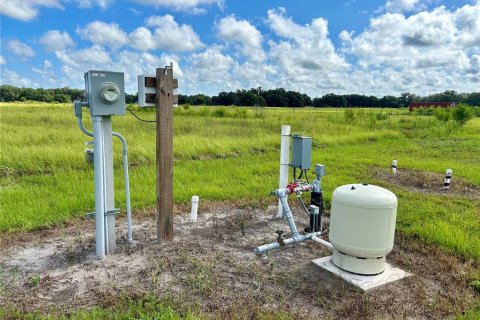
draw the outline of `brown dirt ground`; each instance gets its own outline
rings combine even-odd
[[[466,182],[458,178],[456,178],[453,174],[450,187],[448,190],[443,189],[443,184],[444,174],[415,170],[406,170],[408,169],[397,170],[397,174],[393,175],[390,170],[382,169],[373,169],[373,177],[386,182],[391,185],[408,189],[413,192],[417,192],[427,194],[435,194],[444,195],[448,197],[462,197],[474,200],[480,200],[480,187]]]
[[[119,232],[118,250],[103,261],[95,260],[94,222],[79,219],[57,228],[32,232],[0,235],[0,305],[25,311],[56,312],[67,314],[76,309],[96,305],[108,307],[121,296],[140,296],[151,293],[160,297],[169,295],[185,304],[196,306],[214,318],[249,318],[254,310],[263,308],[278,309],[291,313],[297,319],[321,318],[326,319],[441,319],[471,308],[479,301],[479,295],[468,285],[470,276],[479,266],[432,246],[426,245],[414,238],[397,235],[394,250],[387,258],[388,262],[415,275],[368,294],[361,293],[313,265],[310,260],[329,255],[329,251],[313,243],[301,244],[273,252],[264,260],[253,255],[253,248],[258,245],[274,241],[276,229],[289,230],[285,221],[272,219],[277,208],[271,206],[266,209],[239,206],[233,207],[225,203],[209,204],[203,203],[200,208],[198,224],[188,223],[188,207],[176,207],[174,242],[162,244],[154,243],[156,230],[153,212],[136,213],[134,223],[134,245],[126,244],[123,216],[118,222]],[[306,218],[297,207],[293,209],[299,227],[307,224]]]

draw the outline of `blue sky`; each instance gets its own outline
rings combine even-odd
[[[0,5],[1,19],[0,68],[1,84],[34,87],[64,87],[83,88],[83,72],[92,69],[125,71],[127,92],[137,92],[136,79],[137,74],[154,74],[155,68],[174,63],[174,71],[180,82],[179,92],[186,94],[203,93],[212,95],[222,91],[256,87],[271,88],[282,87],[306,93],[314,97],[329,93],[355,93],[372,95],[399,94],[406,91],[424,95],[451,89],[461,92],[480,91],[480,0],[396,0],[374,1],[348,0],[342,1],[308,0],[259,1],[203,0],[1,0]]]

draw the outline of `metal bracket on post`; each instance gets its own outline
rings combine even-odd
[[[107,211],[104,215],[107,216],[114,216],[121,212],[119,208],[115,208],[115,209]],[[95,219],[95,212],[88,212],[90,213],[86,213],[85,216],[86,219]]]

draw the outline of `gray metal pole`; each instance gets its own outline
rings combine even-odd
[[[107,254],[116,250],[116,239],[115,216],[116,215],[111,213],[115,211],[114,192],[114,180],[113,161],[112,138],[112,125],[111,116],[103,116],[103,130],[104,152],[104,163],[105,169],[104,173],[105,189],[105,212],[111,212],[105,218],[105,230]]]
[[[93,116],[93,125],[94,147],[94,176],[95,198],[95,208],[96,240],[96,255],[98,259],[103,259],[105,256],[105,241],[104,232],[105,228],[104,221],[105,210],[104,203],[105,205],[104,194],[104,182],[103,147],[104,139],[102,122],[102,116]]]

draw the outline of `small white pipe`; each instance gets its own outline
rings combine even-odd
[[[392,164],[391,166],[393,175],[396,175],[397,169],[397,160],[392,160]]]
[[[197,221],[197,214],[199,202],[199,197],[197,196],[192,196],[192,200],[191,198],[192,204],[191,211],[191,215],[190,219],[192,223],[196,223]]]
[[[291,129],[289,125],[282,125],[281,132],[281,138],[280,161],[279,185],[279,189],[286,187],[288,183],[289,163],[290,141],[290,131]],[[278,210],[276,218],[283,218],[283,207],[282,202],[279,198],[278,205]]]
[[[254,248],[254,253],[259,256],[263,255],[272,250],[280,248],[281,246],[285,246],[296,243],[300,243],[310,239],[314,236],[322,234],[319,232],[314,232],[316,233],[301,234],[303,235],[298,234],[289,238],[283,240],[283,244],[278,243],[280,242],[275,242],[267,244]]]
[[[102,116],[93,116],[93,122],[94,152],[94,176],[95,198],[95,213],[96,235],[96,255],[98,259],[105,259],[105,220],[104,180],[103,151],[103,143]]]
[[[447,169],[446,172],[444,180],[444,189],[447,190],[449,189],[451,183],[452,173],[453,173],[452,169]]]
[[[318,236],[312,236],[311,239],[312,240],[321,245],[328,248],[328,249],[332,250],[334,249],[333,245],[329,242],[317,237]]]

